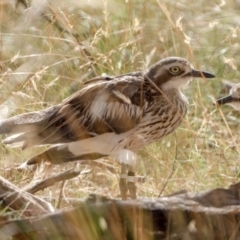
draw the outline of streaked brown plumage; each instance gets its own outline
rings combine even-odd
[[[122,198],[126,199],[126,167],[129,171],[129,176],[134,176],[133,167],[135,163],[135,156],[131,153],[138,150],[154,141],[158,140],[172,132],[177,128],[186,114],[188,103],[186,98],[179,89],[184,86],[194,77],[200,77],[211,78],[215,76],[206,72],[202,72],[192,69],[189,63],[184,59],[176,57],[170,57],[161,60],[152,66],[146,73],[142,72],[135,72],[114,77],[98,77],[87,82],[82,89],[63,101],[62,103],[44,110],[36,112],[23,114],[4,120],[0,123],[0,134],[10,134],[11,136],[4,140],[4,144],[19,146],[26,148],[37,145],[50,144],[54,145],[48,150],[30,159],[26,164],[33,164],[42,161],[49,161],[56,164],[69,161],[80,160],[97,159],[107,155],[111,155],[123,164],[120,187]],[[134,180],[130,177],[129,190],[132,198],[136,198]]]

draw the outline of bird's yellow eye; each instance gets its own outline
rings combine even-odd
[[[180,68],[178,66],[174,66],[169,69],[170,73],[171,73],[175,75],[179,73],[180,72]]]

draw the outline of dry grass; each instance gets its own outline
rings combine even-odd
[[[32,8],[26,10],[21,3],[16,7],[7,1],[0,2],[0,70],[1,78],[0,117],[4,118],[16,114],[40,109],[59,102],[80,88],[83,82],[102,73],[113,75],[144,69],[165,56],[180,56],[188,59],[197,68],[211,71],[218,77],[210,81],[194,80],[185,91],[190,103],[188,115],[177,131],[173,134],[139,152],[138,175],[147,176],[146,182],[138,185],[138,194],[142,196],[158,196],[182,189],[197,191],[230,184],[238,181],[239,175],[239,127],[239,113],[233,111],[228,107],[220,109],[213,105],[211,97],[218,97],[222,86],[221,79],[227,79],[238,82],[240,56],[239,27],[240,17],[239,12],[240,6],[233,1],[193,1],[181,0],[177,1],[159,0],[150,1],[136,0],[116,1],[112,0],[92,1],[71,1],[49,1],[49,5],[45,5],[40,1],[31,1]],[[10,149],[1,145],[1,174],[17,185],[22,186],[46,177],[50,174],[74,167],[84,170],[79,177],[67,182],[64,188],[65,200],[61,207],[68,206],[67,199],[83,197],[91,193],[103,194],[115,198],[118,193],[118,175],[103,168],[74,163],[62,166],[55,166],[45,171],[40,168],[34,173],[30,170],[19,171],[12,168],[42,149],[31,149],[24,151],[17,149]],[[49,199],[57,200],[61,187],[60,183],[39,193]],[[119,165],[110,158],[103,160],[113,165],[118,173]]]

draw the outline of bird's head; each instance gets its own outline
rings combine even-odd
[[[212,78],[216,77],[213,74],[203,71],[196,70],[192,68],[192,67],[188,61],[182,58],[176,57],[168,57],[161,60],[152,66],[150,68],[147,72],[146,74],[147,78],[149,78],[159,87],[164,90],[170,89],[174,88],[179,89],[187,85],[192,79],[196,77],[201,78]]]
[[[239,110],[240,110],[240,83],[239,83],[235,85],[230,89],[229,93],[230,94],[221,98],[217,99],[217,103],[220,105],[227,104],[233,107],[234,109]]]

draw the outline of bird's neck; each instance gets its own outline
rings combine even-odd
[[[162,94],[163,94],[170,100],[178,99],[178,101],[181,101],[187,104],[188,104],[188,101],[186,97],[182,92],[180,88],[171,88],[163,90],[162,89]]]

